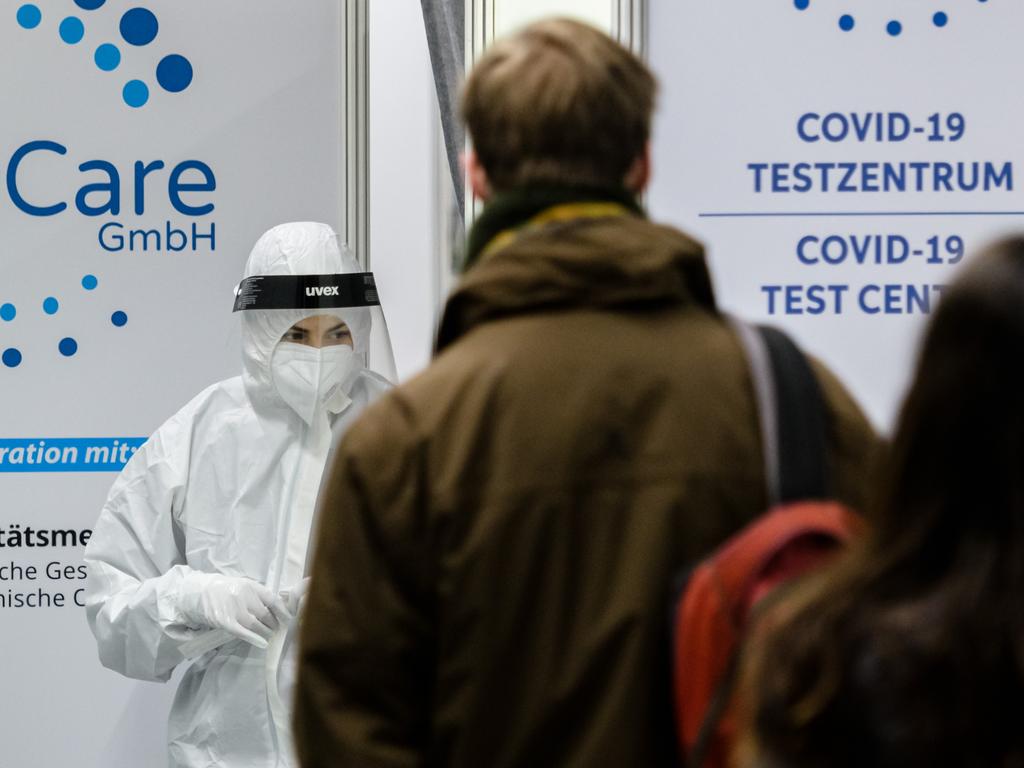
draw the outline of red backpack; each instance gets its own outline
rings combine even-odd
[[[755,605],[777,587],[823,565],[848,543],[863,526],[858,516],[827,498],[827,445],[825,408],[817,380],[804,355],[784,333],[772,328],[733,323],[746,352],[757,399],[771,508],[695,567],[683,581],[673,610],[673,682],[677,729],[686,768],[726,768],[735,735],[732,704],[741,646]]]

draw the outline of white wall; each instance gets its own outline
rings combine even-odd
[[[370,261],[378,284],[391,335],[400,379],[404,380],[422,369],[429,360],[434,328],[434,279],[435,262],[434,169],[436,99],[420,4],[414,0],[372,0],[370,11]]]
[[[506,34],[535,20],[551,16],[566,16],[576,18],[603,29],[610,29],[611,15],[611,0],[499,0],[495,4],[495,25],[497,37]]]

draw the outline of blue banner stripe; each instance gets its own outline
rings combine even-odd
[[[88,438],[0,438],[0,473],[69,472],[119,472],[140,446],[144,444],[147,438],[131,437],[97,437]]]

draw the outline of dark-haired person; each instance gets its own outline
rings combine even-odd
[[[887,476],[871,515],[871,532],[863,545],[772,614],[773,631],[754,646],[746,690],[746,735],[738,765],[749,768],[1013,768],[1024,764],[1024,238],[1001,242],[976,259],[946,292],[931,322],[887,464]]]
[[[647,767],[672,765],[676,748],[669,688],[668,609],[672,577],[765,508],[766,494],[753,392],[739,342],[718,314],[701,246],[680,232],[648,222],[635,201],[649,177],[648,143],[655,82],[643,63],[604,34],[575,22],[548,20],[499,43],[484,56],[467,82],[462,108],[477,152],[468,162],[474,190],[487,204],[470,237],[471,267],[445,309],[435,361],[425,373],[366,412],[340,447],[324,491],[320,534],[303,642],[295,727],[304,768],[434,766],[450,768]],[[866,421],[832,378],[822,377],[831,406],[833,483],[843,499],[855,506],[866,483],[865,458],[875,439]]]

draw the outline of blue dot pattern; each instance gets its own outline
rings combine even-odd
[[[31,4],[24,4],[17,10],[17,20],[19,25],[25,29],[34,29],[40,25],[42,18],[42,14],[38,6]]]
[[[99,46],[96,50],[94,57],[95,63],[100,70],[108,72],[115,70],[119,65],[121,61],[121,54],[119,49],[114,44],[106,43]]]
[[[59,33],[62,40],[66,43],[72,45],[79,43],[84,36],[84,25],[78,17],[69,16],[62,21],[59,28]]]
[[[885,24],[885,30],[888,35],[895,38],[901,36],[904,31],[904,21],[897,19],[892,19]],[[845,13],[839,16],[838,27],[845,32],[850,32],[854,30],[857,24],[854,14]],[[931,23],[937,28],[944,28],[948,26],[951,20],[949,14],[944,11],[937,11],[931,14]],[[812,0],[793,0],[794,7],[799,11],[804,11],[810,8]],[[987,4],[989,0],[977,0],[978,3]]]
[[[134,46],[145,46],[152,42],[157,36],[159,26],[156,16],[146,8],[135,8],[126,12],[122,17],[120,23],[120,32],[125,41]]]
[[[139,80],[132,80],[125,85],[123,91],[123,98],[126,104],[131,107],[136,108],[144,106],[149,100],[149,88],[145,83]]]
[[[7,347],[0,356],[0,361],[6,368],[16,368],[22,364],[23,358],[21,350],[15,347]],[[79,343],[74,337],[64,337],[57,344],[58,350],[63,357],[74,357],[79,352]],[[13,302],[5,302],[0,305],[0,320],[7,322],[13,321],[17,315],[17,308]],[[42,308],[45,314],[53,316],[60,311],[60,302],[55,296],[47,296],[42,303]],[[116,327],[121,328],[128,324],[128,314],[122,310],[116,310],[110,316],[111,323]],[[82,287],[88,291],[95,290],[99,284],[98,278],[92,274],[85,274],[81,280]]]
[[[70,357],[77,353],[78,349],[78,344],[74,338],[66,337],[59,342],[58,347],[61,354],[66,357]]]
[[[183,91],[191,84],[193,77],[193,69],[189,60],[179,54],[171,54],[161,60],[157,68],[157,81],[166,91],[174,93]]]
[[[151,44],[159,35],[159,22],[154,12],[144,7],[132,7],[120,16],[118,27],[122,38],[128,45],[141,47]],[[166,92],[179,93],[187,89],[193,82],[194,72],[192,61],[179,54],[165,55],[158,63],[155,72],[156,83]],[[123,61],[123,49],[111,41],[100,45],[94,49],[93,60],[99,70],[110,73],[119,68]],[[142,80],[132,79],[122,86],[122,99],[129,107],[137,109],[147,104],[151,96],[151,86]],[[60,22],[58,30],[60,39],[69,45],[76,45],[84,39],[86,30],[82,20],[76,16],[67,16]],[[22,3],[16,12],[18,24],[25,29],[33,29],[41,24],[42,12],[36,3]],[[106,0],[73,0],[77,7],[89,13],[107,5]],[[795,4],[802,9],[809,7],[811,0],[794,0]]]
[[[20,365],[22,361],[22,354],[17,348],[7,348],[2,355],[2,360],[5,366],[9,368],[14,368]]]

